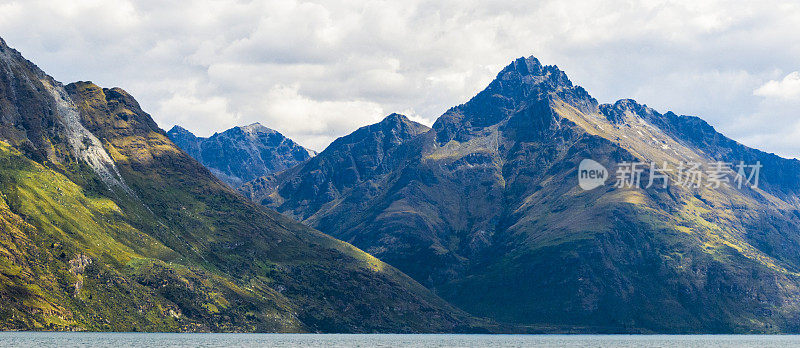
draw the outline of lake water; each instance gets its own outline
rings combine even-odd
[[[461,347],[591,347],[608,348],[661,347],[666,348],[689,347],[695,348],[718,347],[757,347],[762,348],[781,347],[800,347],[800,336],[745,336],[711,335],[684,336],[680,335],[499,335],[402,335],[386,334],[364,335],[322,334],[184,334],[162,333],[62,333],[40,332],[0,332],[0,347],[110,347],[114,348],[135,347],[329,347],[420,347],[428,348]]]

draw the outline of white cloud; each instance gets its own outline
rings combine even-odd
[[[207,99],[201,99],[190,94],[172,94],[170,98],[164,100],[159,104],[158,109],[159,113],[174,115],[176,124],[194,129],[206,127],[210,124],[216,125],[220,127],[231,127],[238,124],[239,117],[229,111],[228,103],[226,99],[221,97],[214,97]]]
[[[378,122],[387,112],[377,103],[356,100],[346,101],[316,101],[298,94],[298,86],[294,86],[276,86],[264,95],[257,109],[264,111],[264,124],[284,123],[284,127],[279,130],[284,134],[294,139],[305,139],[304,145],[316,149],[322,149],[337,137],[350,132],[366,124]]]
[[[754,91],[755,95],[767,97],[775,97],[785,99],[793,99],[800,98],[800,72],[796,71],[789,74],[779,81],[773,80],[769,81]]]
[[[800,157],[800,143],[777,143],[765,140],[785,135],[785,128],[765,122],[751,128],[751,120],[796,118],[796,113],[777,100],[795,93],[784,72],[799,70],[800,45],[796,45],[796,31],[800,24],[800,5],[792,1],[732,2],[713,0],[669,1],[503,1],[457,0],[359,1],[331,0],[195,0],[187,2],[74,0],[36,0],[16,1],[0,0],[0,36],[60,81],[91,80],[104,86],[123,86],[165,128],[178,123],[203,136],[226,127],[258,121],[289,135],[305,145],[320,151],[327,142],[392,112],[403,112],[428,124],[450,107],[464,102],[487,84],[502,67],[518,56],[537,55],[545,64],[556,64],[603,103],[630,96],[656,108],[701,116],[726,133],[750,145]]]

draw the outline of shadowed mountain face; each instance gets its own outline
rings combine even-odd
[[[167,134],[174,143],[205,166],[220,179],[233,187],[238,187],[244,182],[289,168],[312,157],[315,153],[302,147],[281,134],[258,123],[245,126],[235,127],[207,138],[197,137],[187,130],[179,126],[174,126]]]
[[[745,147],[721,135],[699,118],[660,113],[628,99],[602,106],[555,66],[543,66],[534,58],[520,58],[501,71],[486,89],[466,103],[446,111],[429,131],[410,132],[384,147],[376,140],[360,146],[345,146],[359,139],[381,139],[391,118],[340,139],[310,161],[279,174],[258,179],[241,187],[246,195],[350,243],[399,268],[452,303],[474,314],[514,323],[580,326],[595,331],[711,332],[798,332],[800,328],[800,212],[800,163]],[[673,168],[681,163],[722,161],[763,165],[759,188],[727,186],[716,188],[654,185],[650,188],[616,188],[612,179],[590,192],[578,187],[578,164],[590,158],[608,167],[611,175],[621,162],[667,163]],[[401,125],[395,122],[389,133],[400,134]]]
[[[129,331],[340,332],[426,332],[472,330],[471,319],[396,269],[355,248],[244,199],[212,175],[207,169],[178,148],[125,90],[101,88],[87,81],[62,86],[0,41],[0,301],[0,329],[23,329]]]
[[[240,190],[253,197],[259,197],[263,204],[272,205],[271,197],[263,194],[272,190],[272,186],[277,180],[284,185],[279,189],[293,198],[280,206],[287,214],[294,215],[301,220],[310,218],[311,213],[319,210],[322,206],[352,195],[370,195],[369,190],[362,190],[366,183],[373,183],[392,173],[398,165],[394,160],[403,156],[392,156],[398,146],[431,129],[413,121],[402,115],[392,114],[379,123],[361,128],[349,135],[336,140],[316,157],[307,162],[283,172],[270,176],[257,179],[244,185]],[[344,210],[362,210],[360,206],[340,206]],[[353,193],[354,189],[363,191]],[[364,202],[357,201],[353,203],[359,204]],[[272,195],[278,199],[282,196]]]

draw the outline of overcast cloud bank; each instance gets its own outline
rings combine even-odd
[[[488,84],[501,68],[517,57],[535,55],[545,64],[556,64],[602,103],[630,97],[662,111],[698,115],[744,144],[789,157],[800,157],[800,38],[800,6],[791,1],[734,2],[716,1],[574,1],[505,2],[495,1],[210,1],[172,2],[152,1],[0,1],[0,36],[61,81],[91,80],[105,87],[118,86],[131,92],[164,129],[178,124],[201,135],[258,121],[318,151],[335,138],[396,111],[429,125],[448,108],[464,102]]]

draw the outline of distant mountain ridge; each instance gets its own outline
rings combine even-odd
[[[304,148],[280,133],[264,126],[259,123],[254,123],[249,125],[234,127],[206,138],[196,136],[189,131],[177,125],[167,132],[171,140],[182,149],[209,169],[219,178],[233,187],[238,187],[244,182],[266,175],[287,169],[314,156],[315,152]]]
[[[341,139],[310,161],[276,175],[267,176],[242,185],[241,193],[353,244],[395,266],[459,307],[473,314],[521,324],[578,326],[613,332],[631,331],[689,333],[799,332],[800,319],[800,163],[740,145],[722,135],[698,118],[658,112],[629,99],[600,105],[584,88],[573,85],[564,72],[530,57],[514,60],[482,91],[466,103],[447,110],[428,131],[417,133],[376,152],[377,146],[339,147],[353,138],[380,138],[383,126],[369,126]],[[625,162],[668,163],[727,161],[764,164],[760,187],[685,188],[680,186],[641,188],[616,188],[611,181],[593,191],[583,191],[577,184],[577,167],[583,159],[593,159],[612,169]],[[361,170],[359,163],[377,163],[380,170]],[[361,152],[380,154],[374,160],[362,159]]]

